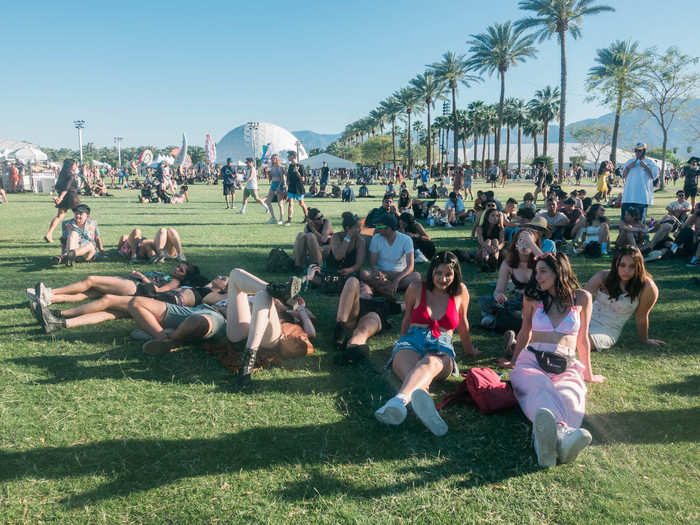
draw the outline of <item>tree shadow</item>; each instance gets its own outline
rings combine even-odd
[[[685,379],[677,382],[656,385],[652,388],[662,393],[666,393],[685,396],[696,396],[700,395],[700,375],[698,374],[685,376]]]
[[[668,410],[647,410],[616,412],[586,415],[586,427],[590,429],[595,442],[603,444],[616,442],[638,444],[697,442],[700,435],[700,406],[691,408]]]

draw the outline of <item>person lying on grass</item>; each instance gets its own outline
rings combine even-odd
[[[340,352],[338,360],[339,364],[348,364],[365,359],[369,354],[369,347],[367,343],[370,337],[390,327],[388,316],[401,313],[404,305],[391,299],[373,297],[369,285],[362,283],[355,277],[349,277],[345,283],[339,298],[334,335],[335,348]],[[345,335],[349,331],[351,335]]]
[[[610,269],[597,272],[585,285],[585,289],[594,296],[593,311],[589,328],[590,345],[595,350],[610,349],[618,340],[625,324],[631,316],[635,314],[638,336],[643,343],[654,346],[664,345],[665,341],[649,338],[649,314],[658,299],[659,293],[657,285],[646,271],[642,254],[636,247],[628,246],[617,250]]]
[[[385,424],[400,425],[405,419],[409,402],[418,417],[434,435],[442,436],[447,433],[447,425],[438,413],[428,391],[433,380],[443,380],[451,374],[458,375],[452,339],[455,328],[459,333],[464,354],[474,356],[480,353],[472,344],[467,316],[469,293],[462,280],[460,264],[456,256],[450,252],[440,252],[431,261],[424,281],[414,282],[408,287],[405,300],[405,311],[401,328],[401,336],[395,345],[390,359],[387,364],[402,381],[399,392],[374,413],[377,420]]]
[[[144,274],[133,270],[127,277],[101,276],[88,276],[83,280],[61,287],[52,289],[39,282],[34,289],[27,289],[27,293],[31,300],[34,295],[48,305],[67,302],[79,302],[89,299],[94,299],[106,294],[125,296],[131,296],[135,295],[153,297],[158,293],[168,292],[180,287],[188,286],[195,289],[206,286],[209,281],[200,272],[198,267],[190,263],[181,263],[175,267],[170,275],[159,272],[148,272]]]
[[[71,328],[101,323],[107,321],[130,316],[128,309],[129,301],[134,297],[107,294],[78,307],[64,310],[48,310],[50,303],[46,300],[47,294],[42,286],[37,286],[37,291],[35,295],[30,295],[30,308],[41,324],[46,333],[51,333],[64,328]],[[225,296],[228,283],[228,278],[224,276],[219,276],[203,288],[182,287],[155,294],[154,299],[183,308],[193,307],[201,305],[214,305]]]
[[[130,258],[131,262],[135,262],[138,260],[148,260],[152,263],[161,263],[168,259],[175,259],[179,262],[186,262],[179,233],[173,228],[158,228],[153,239],[146,239],[139,228],[133,229],[130,234],[121,236],[118,243],[118,254],[124,257]]]
[[[585,412],[586,382],[602,383],[606,378],[592,373],[590,359],[590,345],[588,331],[593,302],[590,293],[581,288],[571,268],[568,257],[561,253],[554,255],[548,253],[537,260],[534,273],[525,291],[522,327],[518,334],[514,354],[515,369],[509,374],[515,396],[525,416],[533,422],[533,442],[539,465],[545,467],[555,466],[557,462],[570,463],[591,441],[591,434],[580,426]]]

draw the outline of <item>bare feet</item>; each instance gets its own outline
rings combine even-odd
[[[499,358],[497,361],[498,365],[502,367],[503,368],[514,368],[515,364],[516,363],[512,361],[505,358]]]

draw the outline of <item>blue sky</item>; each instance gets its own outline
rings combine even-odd
[[[45,146],[76,146],[73,119],[86,119],[85,140],[100,146],[113,144],[113,135],[125,136],[124,146],[178,144],[181,131],[187,132],[191,144],[203,144],[207,131],[217,140],[235,126],[250,120],[272,122],[291,130],[308,129],[323,133],[339,132],[348,123],[363,116],[446,51],[466,52],[470,34],[482,32],[491,23],[522,18],[516,0],[477,1],[473,0],[400,0],[301,2],[262,1],[252,2],[210,0],[205,3],[174,1],[79,2],[25,1],[3,6],[0,45],[3,68],[0,102],[0,138],[26,140]],[[700,57],[695,0],[600,0],[618,11],[594,16],[584,22],[582,39],[568,40],[569,80],[568,122],[601,115],[608,109],[585,103],[584,78],[595,57],[595,51],[616,39],[637,39],[643,47],[677,45],[684,53]],[[537,88],[559,85],[559,51],[555,39],[539,45],[538,58],[522,64],[508,73],[506,95],[530,99]],[[496,77],[486,77],[481,85],[461,90],[458,103],[462,108],[472,100],[497,101],[499,85]]]

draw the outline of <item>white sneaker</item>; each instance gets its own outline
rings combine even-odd
[[[270,214],[270,208],[266,206],[264,206],[265,212],[266,214]]]
[[[411,399],[411,405],[415,414],[428,429],[436,436],[442,436],[446,434],[448,430],[448,426],[439,414],[431,397],[425,390],[418,389],[413,392]]]
[[[407,408],[397,397],[393,397],[375,412],[375,418],[382,423],[393,425],[399,425],[404,421],[407,415]]]
[[[245,207],[242,207],[239,211],[238,213],[241,214],[245,214]]]
[[[480,325],[485,328],[490,328],[496,319],[494,315],[484,314],[480,322]]]
[[[536,413],[533,424],[533,436],[534,446],[537,456],[539,465],[543,467],[552,467],[556,465],[557,457],[557,425],[553,413],[549,410],[545,408],[539,408]]]
[[[453,228],[452,224],[448,222],[446,223],[445,224],[445,228],[449,228],[447,229]]]
[[[177,254],[175,258],[178,262],[182,263],[187,262],[187,260],[184,254]]]
[[[277,220],[277,224],[280,225],[284,225],[284,221],[280,219],[281,220]]]
[[[34,302],[38,302],[37,300],[36,293],[34,288],[26,288],[26,294],[29,300]]]
[[[430,261],[426,258],[426,257],[421,251],[420,249],[416,249],[414,252],[414,261],[418,263],[426,263]]]
[[[569,463],[574,461],[580,452],[590,444],[592,440],[592,436],[586,429],[580,428],[573,428],[560,424],[557,433],[557,451],[560,463]]]
[[[267,222],[266,220],[266,224],[277,224],[278,222],[276,218],[272,217],[270,217],[270,220],[269,218]]]

